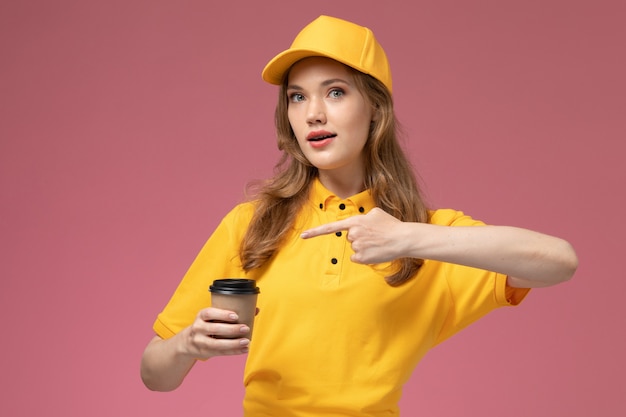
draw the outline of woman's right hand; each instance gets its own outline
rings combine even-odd
[[[237,314],[231,311],[210,307],[199,311],[192,325],[185,329],[182,333],[182,340],[186,353],[193,358],[198,359],[205,360],[215,356],[219,356],[243,354],[247,353],[250,341],[247,337],[251,329],[246,325],[236,323],[238,319]]]
[[[237,315],[231,311],[214,308],[207,308],[200,311],[191,325],[172,337],[167,339],[156,336],[149,342],[142,356],[141,367],[141,376],[144,383],[149,389],[159,391],[170,391],[177,388],[198,359],[205,360],[215,356],[235,355],[247,353],[250,341],[248,335],[250,330],[247,325],[236,323]]]

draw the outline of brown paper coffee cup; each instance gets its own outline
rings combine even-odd
[[[209,290],[211,293],[211,300],[212,307],[233,311],[239,316],[237,323],[246,324],[251,330],[246,336],[251,339],[256,311],[257,298],[260,291],[254,280],[244,279],[222,279],[214,281]]]

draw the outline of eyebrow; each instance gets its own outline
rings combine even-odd
[[[325,87],[332,84],[338,83],[342,83],[347,85],[350,86],[350,83],[343,79],[337,78],[332,78],[334,79],[329,79],[322,82],[320,86]],[[304,89],[300,86],[295,84],[291,84],[287,85],[287,90],[298,90],[300,91]]]

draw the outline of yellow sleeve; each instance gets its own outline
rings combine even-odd
[[[444,264],[443,271],[447,284],[452,306],[441,333],[438,338],[437,343],[439,343],[497,308],[507,306],[514,306],[520,303],[528,293],[529,289],[512,288],[506,284],[507,276],[499,273],[453,264]],[[459,211],[449,210],[438,210],[431,214],[431,223],[440,225],[453,226],[484,226],[483,222],[473,219]]]
[[[184,276],[173,295],[164,309],[158,316],[153,326],[154,331],[162,338],[169,338],[191,324],[200,310],[210,306],[211,297],[208,288],[215,279],[245,277],[246,275],[241,266],[239,255],[240,243],[252,214],[252,208],[248,203],[236,207],[225,217],[205,244]]]

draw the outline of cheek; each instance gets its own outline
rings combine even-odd
[[[287,112],[287,117],[292,130],[297,134],[298,133],[297,126],[299,126],[298,119],[299,121],[298,116],[296,112],[291,110]]]
[[[363,140],[366,141],[369,137],[372,126],[372,120],[367,117],[363,117],[353,122],[353,128],[355,132],[358,132],[359,136],[363,137]]]
[[[287,112],[287,118],[291,126],[293,126],[294,123],[293,122],[294,120],[293,111],[289,110]]]

